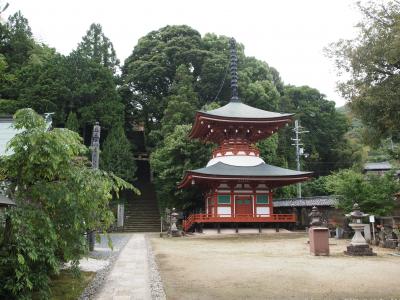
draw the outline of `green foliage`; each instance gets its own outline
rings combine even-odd
[[[107,137],[104,143],[102,151],[100,157],[100,168],[109,172],[111,172],[127,181],[131,182],[135,179],[135,175],[137,168],[133,155],[132,147],[129,141],[126,136],[122,125],[119,123],[112,128]]]
[[[346,152],[349,148],[346,139],[343,137],[349,128],[349,124],[345,115],[336,111],[334,102],[326,99],[324,95],[317,90],[306,86],[301,87],[287,86],[284,89],[284,95],[281,99],[281,110],[295,113],[301,124],[309,133],[303,134],[301,138],[304,145],[304,152],[308,154],[308,158],[304,158],[304,169],[314,171],[317,176],[329,174],[330,171],[352,166],[355,161],[351,159],[351,153]],[[294,150],[290,138],[293,137],[293,131],[288,128],[280,133],[280,149],[285,155],[288,161],[294,162]]]
[[[363,211],[367,213],[383,216],[391,213],[395,205],[394,196],[400,189],[400,184],[393,173],[387,173],[382,176],[373,174],[371,175],[364,175],[351,170],[343,170],[326,177],[326,186],[328,190],[338,196],[339,202],[339,207],[346,211],[351,211],[354,203],[358,203]]]
[[[114,74],[118,67],[119,63],[113,45],[109,39],[104,35],[101,24],[92,23],[90,27],[86,34],[82,39],[82,42],[77,46],[76,52],[81,56],[89,59],[111,70]]]
[[[194,91],[192,83],[193,79],[186,66],[182,65],[177,68],[174,82],[171,87],[171,94],[168,98],[167,103],[167,107],[164,112],[164,116],[162,120],[162,130],[163,134],[171,133],[176,125],[181,124],[189,124],[193,122],[194,116],[198,103],[197,95]]]
[[[47,132],[44,119],[30,109],[21,109],[15,115],[15,128],[24,130],[10,141],[9,147],[14,154],[1,157],[0,177],[9,183],[8,192],[16,200],[18,207],[6,212],[7,223],[0,237],[0,276],[6,284],[0,286],[0,296],[8,298],[30,298],[33,291],[39,290],[47,297],[49,275],[57,273],[62,262],[69,261],[76,265],[78,261],[87,251],[84,235],[85,231],[95,229],[106,230],[114,220],[108,205],[113,193],[118,195],[120,188],[134,188],[118,177],[99,170],[92,169],[85,156],[87,151],[78,134],[67,129],[55,129]]]
[[[398,139],[400,134],[399,129],[400,116],[398,106],[398,101],[400,94],[400,80],[399,69],[400,49],[399,45],[400,21],[400,4],[396,1],[386,1],[379,4],[372,2],[362,3],[357,3],[364,18],[358,25],[359,32],[357,37],[352,40],[341,40],[333,44],[327,52],[335,61],[339,73],[347,72],[349,79],[340,83],[338,88],[349,101],[350,107],[355,114],[360,117],[364,124],[379,133],[375,137],[378,141],[383,137],[388,137],[392,136]]]
[[[147,131],[160,129],[163,117],[169,102],[177,98],[168,96],[176,94],[173,86],[175,81],[178,68],[183,65],[189,68],[192,79],[193,90],[197,95],[197,109],[210,102],[218,100],[220,105],[227,103],[230,98],[229,77],[228,71],[229,55],[228,37],[213,34],[206,34],[203,39],[197,31],[187,26],[182,26],[167,26],[156,31],[151,32],[140,39],[138,44],[125,62],[122,77],[125,85],[120,89],[126,104],[129,104],[130,115],[137,116],[144,122]],[[240,94],[246,103],[262,108],[276,108],[279,99],[278,84],[282,85],[276,71],[268,66],[265,62],[244,55],[244,47],[238,43],[240,90]],[[137,113],[139,109],[141,113]]]
[[[330,192],[327,188],[327,183],[326,185],[327,179],[330,177],[326,176],[322,176],[318,178],[314,178],[304,183],[302,183],[302,196],[304,197],[319,196],[329,195],[331,193]]]
[[[161,208],[170,207],[175,207],[181,209],[193,208],[197,206],[202,206],[202,194],[196,187],[186,190],[179,190],[177,187],[182,178],[185,171],[188,170],[203,167],[209,159],[211,154],[210,147],[206,147],[198,141],[189,140],[188,135],[191,129],[191,125],[177,125],[172,133],[166,137],[162,145],[155,150],[151,156],[151,167],[155,174],[155,183],[157,187],[157,194]]]
[[[14,14],[10,16],[5,24],[0,24],[0,53],[4,55],[11,70],[13,71],[19,68],[24,65],[28,61],[32,51],[35,45],[32,35],[31,29],[28,23],[28,20],[22,16],[21,12],[18,11]]]
[[[76,51],[67,56],[56,53],[54,49],[34,41],[27,20],[18,12],[5,24],[0,26],[0,88],[1,100],[5,105],[0,107],[0,114],[14,114],[19,108],[29,107],[40,113],[55,112],[53,119],[55,126],[63,126],[67,115],[71,111],[75,111],[79,117],[79,127],[85,141],[89,140],[89,130],[95,121],[99,121],[102,127],[110,129],[115,120],[123,120],[124,114],[124,106],[117,92],[116,79],[113,74],[118,63],[112,44],[103,33],[100,25],[93,24]]]
[[[66,122],[65,127],[66,128],[70,130],[75,132],[79,132],[79,124],[77,116],[75,112],[71,111],[68,115]]]
[[[260,155],[264,160],[266,163],[274,165],[281,165],[284,163],[281,156],[279,156],[278,151],[278,141],[279,137],[277,133],[276,133],[269,138],[258,142],[256,145],[260,151]]]

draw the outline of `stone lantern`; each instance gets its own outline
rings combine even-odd
[[[370,215],[366,214],[360,211],[359,205],[356,202],[353,207],[353,211],[349,214],[346,214],[346,217],[351,217],[351,222],[349,225],[355,232],[355,233],[351,241],[349,246],[347,246],[347,251],[344,252],[345,254],[355,256],[372,256],[376,255],[369,246],[362,234],[362,230],[364,229],[365,224],[362,223],[362,218]]]
[[[175,208],[173,208],[171,213],[170,215],[171,219],[170,224],[170,232],[172,237],[179,237],[181,236],[181,232],[179,230],[176,225],[177,221],[177,217],[180,215],[177,213]]]
[[[316,206],[315,205],[312,209],[311,213],[309,214],[310,220],[311,218],[310,226],[321,226],[322,224],[321,218],[322,214],[321,214]]]

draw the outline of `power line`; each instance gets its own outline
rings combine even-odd
[[[213,101],[215,102],[217,99],[224,85],[226,79],[230,64],[229,65],[229,61],[226,67],[225,73],[220,86],[218,91]]]
[[[301,139],[300,138],[300,134],[307,133],[309,133],[309,131],[305,131],[301,129],[304,128],[300,126],[299,121],[300,120],[295,120],[295,126],[293,130],[295,134],[295,138],[291,138],[295,143],[291,145],[294,145],[296,150],[296,155],[297,171],[301,171],[300,156],[301,156],[305,155],[304,150],[305,149],[299,146],[303,146],[304,145],[300,143]],[[297,197],[301,199],[301,183],[297,183]]]

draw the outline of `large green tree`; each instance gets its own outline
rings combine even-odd
[[[7,182],[9,195],[16,200],[18,206],[6,212],[6,226],[0,228],[0,298],[7,299],[30,299],[33,292],[38,291],[42,297],[48,298],[48,283],[50,275],[58,272],[62,262],[71,261],[77,266],[79,260],[87,251],[84,233],[88,230],[100,229],[105,231],[113,221],[113,215],[108,206],[113,194],[117,194],[121,188],[133,188],[130,184],[111,174],[91,168],[86,158],[87,148],[81,143],[81,139],[77,133],[66,129],[54,129],[47,132],[45,120],[31,109],[22,109],[15,114],[14,128],[21,130],[11,141],[9,145],[12,155],[0,157],[0,180]]]
[[[175,126],[181,124],[191,124],[193,121],[195,112],[199,105],[198,97],[193,88],[193,77],[185,65],[180,65],[176,72],[175,79],[171,87],[171,93],[168,97],[167,104],[162,121],[162,132],[164,135],[172,132]]]
[[[321,94],[318,90],[305,86],[300,87],[290,86],[285,86],[283,95],[280,100],[280,104],[281,110],[296,113],[296,117],[299,121],[304,130],[309,132],[301,136],[304,147],[304,152],[308,154],[308,157],[303,159],[304,163],[304,168],[315,172],[317,176],[330,174],[329,172],[337,169],[350,167],[354,163],[348,153],[344,151],[348,146],[344,135],[349,130],[349,123],[345,115],[339,112],[335,108],[335,103],[326,99],[325,95]],[[280,143],[279,150],[283,152],[288,160],[292,162],[290,166],[295,168],[294,161],[295,148],[291,145],[294,134],[292,126],[282,130],[280,137]]]
[[[6,24],[0,24],[0,50],[4,58],[1,67],[3,73],[0,77],[0,113],[7,114],[13,114],[18,108],[29,107],[40,113],[55,112],[53,120],[56,125],[63,126],[70,111],[76,112],[82,134],[88,143],[89,137],[89,129],[95,121],[99,121],[102,126],[109,129],[116,120],[124,119],[124,106],[117,92],[116,80],[113,73],[118,63],[112,44],[108,38],[104,36],[100,25],[93,24],[77,49],[67,56],[61,55],[54,50],[45,45],[38,43],[33,39],[28,22],[21,14],[17,13],[9,18]]]
[[[400,3],[396,1],[385,1],[377,3],[371,1],[366,3],[358,3],[359,8],[363,15],[363,19],[358,25],[359,32],[357,38],[350,40],[341,40],[331,45],[327,52],[333,58],[340,73],[346,74],[345,79],[339,85],[339,89],[348,100],[351,108],[356,115],[360,117],[364,124],[377,133],[372,136],[379,140],[383,137],[393,137],[398,139],[400,134],[400,112],[398,102],[400,95],[400,77],[399,73],[400,67]]]
[[[122,125],[119,121],[115,126],[112,127],[105,140],[100,157],[100,168],[109,172],[111,172],[127,181],[132,182],[136,178],[135,175],[137,168],[136,163],[134,159],[132,146],[130,142],[127,138]]]
[[[201,48],[201,35],[195,30],[185,25],[180,26],[167,26],[157,31],[153,31],[141,38],[131,54],[126,60],[122,70],[122,75],[124,82],[123,93],[126,103],[134,103],[129,106],[134,110],[140,110],[141,114],[135,114],[141,117],[140,121],[144,122],[147,130],[148,131],[154,128],[159,129],[161,120],[165,109],[167,105],[166,100],[170,93],[171,86],[174,80],[177,67],[181,65],[186,65],[193,69],[192,74],[196,79],[200,73],[202,59],[204,54]]]
[[[120,90],[129,111],[128,117],[144,122],[148,133],[154,129],[160,129],[163,117],[169,102],[174,97],[168,97],[175,94],[173,87],[178,67],[183,64],[189,68],[193,81],[193,89],[199,99],[197,109],[208,103],[215,101],[222,105],[227,103],[230,99],[229,76],[229,37],[207,34],[203,37],[195,30],[187,26],[167,26],[156,31],[151,32],[140,39],[138,44],[125,62],[122,76],[124,84]],[[278,100],[283,85],[277,72],[266,64],[252,57],[246,57],[244,53],[244,47],[238,42],[239,70],[240,83],[238,88],[244,102],[265,109],[272,109],[277,108]]]
[[[157,194],[161,208],[170,207],[175,207],[181,209],[193,209],[196,207],[202,207],[202,192],[196,187],[186,190],[182,190],[178,189],[178,184],[182,179],[185,171],[188,170],[203,167],[209,159],[211,154],[210,147],[208,147],[198,141],[189,139],[188,135],[191,129],[191,125],[177,125],[172,133],[165,137],[164,142],[151,154],[151,166],[155,176],[154,180],[157,188]]]
[[[327,177],[325,185],[329,191],[337,196],[339,200],[339,207],[346,211],[351,211],[354,203],[358,203],[364,212],[384,216],[389,214],[392,212],[395,205],[395,195],[400,189],[400,184],[392,172],[384,175],[365,175],[352,170],[342,170]]]
[[[83,37],[76,50],[77,53],[83,57],[88,58],[101,65],[110,69],[114,74],[119,66],[119,61],[117,57],[112,43],[109,38],[107,38],[103,32],[102,25],[93,23],[90,27],[85,36]]]
[[[4,55],[11,70],[13,71],[18,68],[27,63],[33,50],[35,46],[35,42],[33,38],[31,29],[26,18],[19,11],[14,14],[10,16],[5,24],[0,23],[0,53]]]

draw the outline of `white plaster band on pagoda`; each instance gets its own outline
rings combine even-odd
[[[222,156],[219,156],[212,159],[208,162],[207,167],[208,167],[215,164],[219,162],[221,162],[228,165],[237,166],[256,166],[265,163],[263,159],[258,156],[244,155],[226,155]]]

